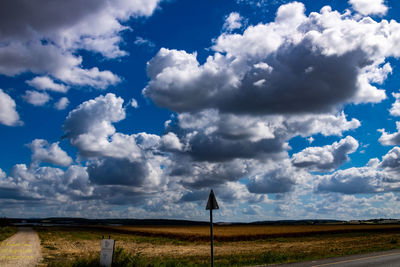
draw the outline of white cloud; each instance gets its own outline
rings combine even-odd
[[[16,104],[15,102],[8,94],[4,93],[2,89],[0,89],[0,123],[9,126],[14,126],[22,124],[20,120],[18,112],[16,110]]]
[[[29,90],[27,90],[23,96],[22,96],[25,101],[35,106],[42,106],[46,104],[51,98],[47,93],[43,92],[43,93],[35,91]]]
[[[58,110],[64,110],[69,104],[70,103],[67,97],[63,97],[61,98],[54,104],[54,108],[56,108]]]
[[[130,103],[130,104],[132,107],[137,109],[138,107],[139,109],[138,101],[137,103],[136,99],[132,98],[129,103]]]
[[[49,90],[62,93],[66,93],[70,87],[65,85],[56,83],[50,78],[46,76],[41,76],[43,77],[36,77],[31,80],[25,82],[29,85],[39,90]]]
[[[328,145],[321,147],[308,147],[300,152],[293,154],[292,158],[292,162],[294,166],[302,168],[308,168],[312,170],[324,171],[328,171],[333,170],[338,167],[349,159],[348,154],[354,153],[357,149],[359,145],[356,139],[350,136],[345,137],[347,138],[342,139],[338,142],[334,142],[332,145]]]
[[[325,136],[342,136],[342,133],[351,130],[358,128],[361,124],[359,120],[352,118],[351,120],[347,120],[346,116],[343,111],[337,114],[325,114],[305,115],[301,116],[297,115],[285,117],[281,117],[281,123],[286,126],[288,131],[293,137],[299,134],[304,137],[319,133]]]
[[[61,81],[68,84],[78,86],[92,86],[96,88],[103,89],[109,86],[114,85],[120,81],[119,77],[109,71],[101,71],[96,67],[89,69],[81,69],[82,58],[74,55],[72,52],[63,50],[53,44],[44,44],[38,41],[32,41],[25,45],[17,42],[13,42],[6,46],[0,46],[0,74],[14,76],[29,71],[38,74],[48,74]]]
[[[390,178],[389,175],[373,168],[365,167],[360,168],[352,168],[344,170],[339,170],[330,175],[320,176],[320,180],[317,184],[315,190],[318,192],[337,192],[347,194],[353,194],[372,193],[383,192],[383,180]]]
[[[94,188],[90,184],[86,170],[84,167],[74,165],[69,167],[66,171],[58,168],[46,167],[29,168],[23,164],[16,164],[10,171],[8,177],[0,181],[0,191],[3,192],[6,190],[11,191],[13,195],[7,194],[0,196],[1,199],[11,198],[17,200],[36,201],[40,204],[55,202],[61,204],[72,200],[91,196]]]
[[[169,150],[182,151],[183,149],[183,145],[175,134],[171,132],[169,132],[161,137],[161,145],[164,149]]]
[[[398,120],[396,123],[397,132],[391,134],[386,132],[384,129],[379,129],[378,131],[382,133],[382,134],[378,141],[383,145],[389,146],[392,145],[396,145],[400,144],[400,123]]]
[[[127,55],[126,51],[121,50],[119,46],[122,40],[121,33],[130,28],[121,24],[132,18],[150,16],[157,7],[159,0],[135,1],[116,0],[111,2],[107,0],[91,1],[63,1],[57,0],[50,3],[46,0],[39,0],[34,4],[21,0],[14,1],[1,1],[0,6],[0,35],[1,39],[0,52],[0,73],[9,76],[14,76],[24,72],[30,72],[41,75],[45,75],[48,79],[44,81],[43,76],[31,80],[31,85],[37,88],[53,90],[64,92],[69,85],[82,86],[89,86],[101,89],[114,85],[120,81],[119,77],[108,71],[100,71],[96,68],[82,69],[82,58],[75,53],[81,49],[98,53],[108,58],[115,58]],[[54,78],[68,85],[56,84],[51,80],[55,79]]]
[[[123,106],[123,99],[110,93],[85,102],[84,102],[75,109],[70,112],[65,121],[63,128],[72,145],[78,147],[79,151],[83,156],[88,157],[107,156],[119,158],[129,158],[133,160],[141,156],[139,147],[137,147],[134,136],[130,136],[118,133],[112,123],[117,122],[124,119],[126,115]]]
[[[232,12],[228,15],[230,16],[226,16],[224,26],[223,24],[223,29],[230,32],[231,31],[241,28],[242,26],[243,17],[238,13],[236,12]]]
[[[380,164],[381,167],[386,168],[393,168],[391,169],[399,168],[400,166],[400,148],[396,146],[397,147],[394,147],[386,154],[382,157],[382,161]]]
[[[7,175],[1,168],[0,171],[0,179],[4,179]]]
[[[63,166],[69,166],[72,162],[72,158],[68,156],[66,152],[60,148],[58,142],[50,144],[45,140],[41,139],[34,139],[28,146],[32,152],[32,162],[37,163],[43,162]]]
[[[342,14],[325,6],[320,13],[313,12],[307,17],[304,13],[304,4],[294,2],[280,7],[274,22],[247,27],[243,34],[231,34],[224,32],[215,41],[214,54],[209,56],[203,65],[198,62],[196,53],[189,53],[185,51],[162,48],[154,58],[148,62],[148,74],[150,81],[143,91],[144,95],[152,99],[157,105],[179,112],[197,112],[207,109],[216,109],[225,113],[248,114],[271,114],[322,113],[337,112],[345,103],[377,103],[386,98],[385,91],[371,84],[383,83],[392,69],[389,64],[385,62],[387,58],[399,56],[398,42],[398,22],[384,20],[377,22],[370,18],[356,19],[349,12]],[[258,67],[263,63],[271,68],[265,69]]]
[[[400,93],[392,93],[393,97],[395,98],[395,102],[392,105],[391,109],[389,111],[392,116],[400,116],[400,100],[399,102],[400,97]]]
[[[116,75],[109,71],[101,71],[96,67],[89,69],[83,69],[74,67],[70,69],[63,69],[54,74],[57,78],[73,85],[80,86],[89,86],[100,89],[105,89],[110,86],[116,84],[120,82],[120,78]]]
[[[384,4],[384,0],[348,0],[349,4],[351,4],[353,9],[363,15],[385,15],[388,9],[386,5]]]

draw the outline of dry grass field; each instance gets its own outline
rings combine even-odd
[[[218,241],[240,241],[253,240],[277,237],[301,237],[319,234],[335,234],[361,232],[365,231],[370,232],[387,232],[400,231],[400,225],[371,225],[373,224],[360,225],[338,224],[340,225],[214,225],[214,239]],[[209,241],[209,226],[188,226],[184,227],[180,226],[101,226],[100,228],[121,233],[130,233],[145,236],[161,237],[172,238],[185,241]]]
[[[215,256],[216,266],[243,266],[248,265],[299,261],[375,251],[400,248],[400,225],[332,225],[270,226],[244,226],[215,226]],[[37,227],[42,244],[42,252],[45,259],[43,266],[72,266],[67,259],[80,258],[86,258],[90,255],[100,255],[100,237],[110,235],[116,242],[116,247],[121,248],[131,256],[132,260],[140,260],[144,265],[133,264],[129,266],[207,266],[209,258],[209,228],[205,226],[142,226],[96,226],[90,227]],[[93,265],[79,263],[74,266],[91,266]]]

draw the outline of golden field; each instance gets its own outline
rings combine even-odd
[[[371,224],[363,225],[339,224],[337,225],[214,225],[214,239],[217,241],[234,241],[253,240],[277,237],[301,237],[319,234],[330,234],[351,233],[367,231],[368,232],[385,232],[400,231],[400,225],[375,225]],[[167,237],[175,238],[181,240],[205,241],[209,240],[210,229],[209,226],[101,226],[97,229],[105,229],[112,231],[123,233],[130,233],[144,236]]]
[[[299,261],[375,251],[400,248],[400,225],[300,225],[268,226],[254,225],[222,226],[218,225],[214,227],[215,237],[215,256],[216,266],[244,266],[248,265]],[[67,265],[57,265],[56,262],[63,262],[67,259],[88,257],[88,255],[100,255],[100,239],[109,235],[116,240],[116,246],[146,262],[146,266],[167,266],[167,262],[174,262],[168,266],[208,266],[210,249],[209,244],[209,227],[204,226],[83,226],[81,227],[37,227],[42,243],[42,252],[45,258],[44,265],[57,266],[69,266]],[[76,265],[80,266],[92,266],[90,265]]]

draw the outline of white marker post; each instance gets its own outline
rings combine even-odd
[[[206,210],[210,210],[210,225],[211,251],[211,267],[215,266],[214,265],[214,261],[213,246],[213,223],[212,210],[215,209],[219,209],[219,207],[214,194],[213,190],[211,189],[206,208]]]
[[[102,239],[101,244],[101,245],[100,266],[109,267],[113,266],[112,265],[113,256],[114,248],[115,243],[113,239]]]

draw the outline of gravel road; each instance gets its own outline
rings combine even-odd
[[[26,227],[19,227],[17,233],[4,241],[0,242],[0,266],[5,267],[33,267],[37,265],[40,261],[42,257],[40,250],[40,240],[36,232],[32,228]]]

